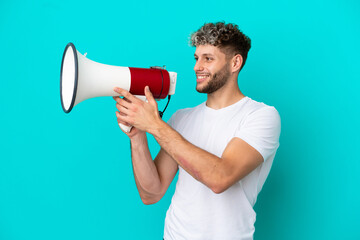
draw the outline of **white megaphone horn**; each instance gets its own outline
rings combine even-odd
[[[144,93],[145,85],[149,87],[155,99],[163,99],[175,93],[175,89],[177,76],[177,72],[168,72],[167,70],[157,67],[147,69],[143,68],[122,67],[109,65],[98,63],[89,59],[84,55],[80,54],[76,49],[73,43],[68,43],[64,50],[61,67],[60,82],[60,91],[62,107],[65,113],[69,113],[77,104],[87,99],[102,96],[119,96],[113,89],[117,87],[123,88],[139,98],[146,100]],[[129,132],[132,128],[121,124],[119,125],[124,131]]]

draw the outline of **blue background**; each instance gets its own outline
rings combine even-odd
[[[87,57],[98,62],[121,66],[143,67],[166,65],[168,70],[179,72],[176,92],[165,115],[165,121],[179,108],[195,106],[207,98],[195,91],[193,48],[188,46],[188,35],[206,22],[223,20],[236,23],[253,41],[246,65],[239,77],[240,88],[246,96],[277,107],[282,119],[281,143],[273,167],[255,206],[257,216],[255,239],[360,239],[359,222],[360,182],[358,149],[359,141],[359,75],[360,5],[358,1],[305,0],[299,1],[186,1],[176,2],[139,0],[135,1],[10,1],[0,0],[0,105],[0,239],[9,240],[34,239],[162,239],[165,214],[175,187],[173,183],[164,198],[156,205],[146,206],[140,201],[133,178],[128,139],[117,126],[114,101],[109,97],[92,99],[79,104],[70,114],[63,114],[59,94],[59,79],[61,59],[65,45],[71,41],[81,53],[88,53]],[[150,138],[151,151],[154,157],[159,149],[154,139]],[[166,101],[160,101],[160,109]]]

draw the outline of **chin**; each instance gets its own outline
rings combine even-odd
[[[204,93],[203,90],[207,87],[205,86],[201,86],[197,85],[196,87],[196,91],[200,93]]]
[[[198,91],[202,91],[207,88],[207,87],[209,83],[207,82],[199,82],[201,83],[197,83],[196,86],[196,90]]]
[[[200,93],[206,93],[208,92],[204,91],[205,88],[204,87],[198,88],[200,87],[196,87],[196,91]]]

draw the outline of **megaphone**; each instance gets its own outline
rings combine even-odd
[[[63,55],[61,66],[60,81],[60,91],[62,107],[65,113],[69,113],[77,104],[87,99],[102,96],[120,96],[113,89],[117,87],[123,88],[139,98],[145,100],[144,91],[145,85],[149,87],[155,99],[164,99],[166,96],[175,94],[175,89],[177,76],[177,72],[171,72],[159,67],[153,67],[148,69],[144,68],[139,68],[115,66],[98,63],[89,59],[77,51],[73,43],[68,43],[65,48]],[[119,125],[124,131],[129,132],[132,128],[121,124]]]

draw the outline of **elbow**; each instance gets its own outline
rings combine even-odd
[[[224,192],[233,185],[228,181],[224,179],[221,180],[217,181],[216,181],[211,184],[210,189],[216,194],[220,194]]]
[[[142,199],[143,204],[146,205],[151,205],[157,203],[157,201],[146,200]]]
[[[160,189],[156,188],[146,188],[148,189],[143,188],[142,191],[139,192],[141,200],[142,201],[144,205],[151,205],[156,203],[161,200],[161,199],[164,194],[165,193],[160,192]]]
[[[151,205],[157,203],[160,199],[161,198],[149,197],[141,197],[141,199],[144,205]]]

